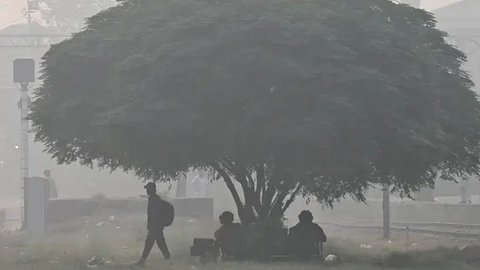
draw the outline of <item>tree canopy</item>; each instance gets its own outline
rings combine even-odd
[[[36,137],[61,164],[79,161],[84,164],[133,171],[146,179],[169,180],[192,167],[211,167],[226,183],[245,220],[249,217],[278,218],[297,195],[311,196],[328,205],[347,194],[361,201],[365,190],[372,183],[390,184],[397,191],[407,194],[426,185],[432,185],[439,176],[458,177],[479,172],[478,146],[480,126],[479,107],[469,76],[461,67],[465,60],[464,54],[445,41],[446,34],[438,30],[433,15],[425,11],[383,0],[275,0],[265,1],[243,0],[130,0],[89,18],[87,28],[67,40],[50,48],[43,61],[43,85],[36,90],[31,116]],[[242,192],[237,191],[234,182],[242,185]]]

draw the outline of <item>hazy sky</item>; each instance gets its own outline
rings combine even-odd
[[[11,24],[21,22],[22,20],[22,7],[23,9],[26,2],[26,0],[0,0],[0,29],[5,27]]]
[[[24,21],[22,17],[22,10],[26,5],[27,0],[0,0],[0,29],[12,24],[18,23]],[[457,2],[462,0],[423,0],[422,7],[428,10],[432,10],[443,6],[452,3]]]

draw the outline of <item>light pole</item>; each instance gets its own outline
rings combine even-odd
[[[384,184],[382,189],[383,191],[383,201],[382,205],[383,211],[383,237],[386,239],[390,239],[390,187],[388,184]]]
[[[14,82],[20,85],[21,94],[20,99],[21,119],[20,142],[20,148],[21,152],[20,159],[20,176],[21,198],[21,213],[22,229],[27,223],[25,210],[26,208],[25,193],[25,182],[29,175],[29,142],[28,138],[29,128],[29,122],[28,118],[29,108],[29,96],[28,91],[29,83],[33,83],[35,80],[35,63],[33,59],[16,59],[13,64],[14,68]]]

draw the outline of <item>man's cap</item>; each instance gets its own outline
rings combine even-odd
[[[156,184],[154,182],[150,182],[148,183],[143,187],[146,189],[156,188]]]

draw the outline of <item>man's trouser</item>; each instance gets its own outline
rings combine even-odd
[[[156,242],[159,248],[166,259],[170,259],[170,254],[167,246],[163,232],[164,231],[152,232],[149,231],[146,239],[144,248],[141,259],[140,260],[141,262],[145,262],[155,242]]]

